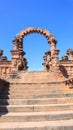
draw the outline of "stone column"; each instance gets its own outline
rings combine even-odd
[[[14,46],[14,50],[17,50],[18,48],[18,40],[14,40],[13,42]]]
[[[48,41],[50,45],[51,54],[51,58],[54,54],[54,50],[56,50],[56,45],[57,41],[56,41],[54,36],[52,35],[51,35]]]
[[[17,35],[16,36],[13,41],[14,46],[14,50],[11,50],[12,55],[12,59],[20,59],[18,58],[23,57],[24,53],[23,48],[23,39],[19,37],[21,36]]]
[[[48,43],[50,44],[51,54],[51,65],[52,65],[51,69],[54,71],[59,71],[59,61],[58,57],[59,53],[59,50],[56,49],[56,45],[57,41],[55,39],[54,35],[51,35],[49,38]]]
[[[60,51],[56,49],[55,51],[54,49],[54,52],[52,56],[51,57],[51,62],[53,71],[58,72],[59,72],[59,57],[58,56]]]
[[[23,39],[20,39],[20,42],[18,44],[19,56],[20,59],[23,59],[23,56],[26,54],[23,50]]]
[[[14,39],[13,42],[14,46],[14,50],[19,50],[17,49],[23,50],[23,39],[19,36],[21,35],[17,34]]]
[[[50,68],[49,63],[51,59],[51,51],[47,51],[46,53],[45,51],[45,56],[43,57],[44,61],[43,66],[44,64],[44,70],[49,70]]]
[[[26,70],[23,68],[26,68],[27,71],[27,60],[25,61],[24,59],[26,58],[22,57],[26,54],[25,53],[23,50],[23,38],[20,37],[20,35],[16,35],[15,39],[13,41],[14,46],[14,50],[11,50],[12,58],[12,70],[15,71],[21,70],[19,71],[24,70]]]
[[[17,65],[18,59],[20,59],[19,51],[19,47],[20,39],[17,37],[15,37],[13,41],[14,47],[14,48],[15,49],[11,50],[12,58],[12,71],[17,71]]]

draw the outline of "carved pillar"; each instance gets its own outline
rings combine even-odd
[[[22,57],[26,54],[25,53],[24,51],[19,51],[19,58],[17,64],[18,70],[22,70],[26,71],[28,68],[27,63],[28,63],[26,58]]]
[[[51,54],[51,58],[54,54],[54,50],[56,50],[56,45],[57,41],[56,41],[54,36],[52,35],[51,35],[48,41],[50,45]]]
[[[59,61],[58,57],[59,53],[59,50],[56,49],[56,45],[57,41],[55,39],[54,35],[51,35],[48,40],[49,45],[50,43],[51,55],[51,65],[52,65],[51,69],[54,71],[59,71]]]
[[[27,70],[28,66],[27,68],[27,60],[23,60],[26,58],[22,57],[26,54],[25,53],[23,50],[23,39],[19,36],[21,35],[16,35],[15,39],[13,41],[14,46],[14,50],[11,50],[12,58],[12,71],[25,70]],[[25,68],[27,69],[24,69]]]
[[[51,58],[51,62],[53,71],[59,72],[59,60],[58,56],[60,51],[58,50],[54,50],[54,52]]]
[[[21,49],[19,50],[23,50],[23,41],[22,36],[21,38],[19,34],[17,34],[14,39],[13,42],[14,46],[14,50]]]
[[[22,70],[26,71],[28,68],[27,63],[28,63],[26,58],[24,58],[25,53],[26,54],[23,50],[23,39],[20,39],[20,41],[18,45],[19,55],[19,59],[17,64],[18,68],[18,70]]]
[[[17,62],[20,57],[19,52],[19,42],[20,42],[18,38],[14,37],[16,38],[13,40],[14,49],[12,51],[11,49],[12,59],[12,71],[17,71]]]
[[[68,57],[69,55],[69,60],[73,60],[73,50],[72,49],[68,49],[67,52]]]
[[[45,51],[45,56],[43,57],[44,61],[43,66],[44,64],[44,70],[49,70],[50,68],[50,67],[49,63],[51,59],[51,51],[47,51],[46,53]]]

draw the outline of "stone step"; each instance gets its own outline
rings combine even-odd
[[[47,93],[51,92],[56,93],[68,92],[72,92],[73,94],[73,90],[71,89],[67,86],[61,86],[63,87],[55,85],[51,86],[52,85],[48,86],[42,85],[44,86],[40,85],[34,85],[30,84],[29,86],[27,85],[20,85],[20,84],[16,86],[14,85],[10,86],[9,88],[5,86],[0,92],[0,94],[7,93],[31,93],[29,92],[34,93],[38,93],[42,92],[43,93],[44,92],[45,93],[49,92]],[[68,87],[68,88],[67,89],[67,87]]]
[[[45,90],[52,91],[64,91],[60,88],[58,88],[54,89],[49,87],[39,87],[41,86],[38,87],[34,88],[36,87],[31,88],[33,87],[25,87],[27,88],[23,87],[13,87],[15,88],[11,87],[9,89],[5,88],[2,89],[0,93],[2,92],[6,92],[11,91],[12,92],[17,91],[20,92],[18,91],[22,92],[25,91],[23,92],[30,91],[36,91],[34,90],[39,91],[43,91],[41,90],[45,91],[43,90],[47,91]],[[69,91],[69,89],[66,90]],[[73,91],[72,90],[72,92],[73,92]]]
[[[26,90],[17,90],[15,91],[14,89],[13,91],[3,91],[3,92],[0,92],[0,95],[2,95],[2,94],[26,94],[26,93],[32,93],[32,94],[40,94],[40,93],[43,93],[43,94],[46,93],[46,94],[48,93],[48,94],[50,93],[53,94],[53,93],[58,93],[60,94],[64,92],[62,90],[49,90],[45,88],[45,89],[42,89],[42,90],[39,89],[39,90],[28,90],[26,89]],[[69,92],[69,91],[66,91],[66,92]],[[70,92],[72,92],[70,91]]]
[[[43,88],[39,88],[41,87],[35,89],[31,88],[25,88],[27,89],[23,88],[18,88],[14,89],[16,88],[8,89],[10,90],[5,89],[1,91],[0,90],[0,94],[3,93],[16,93],[14,92],[20,93],[18,92],[22,93],[25,92],[23,93],[30,92],[35,92],[33,93],[40,92],[48,92],[46,91],[51,92],[61,92],[59,93],[64,92],[71,92],[73,93],[73,89],[72,91],[70,89],[68,90],[64,90],[66,89],[63,90],[59,89],[55,89]]]
[[[73,119],[73,111],[59,111],[55,112],[30,112],[26,113],[28,112],[24,113],[23,112],[21,113],[12,113],[14,112],[5,114],[4,113],[0,113],[0,117],[1,115],[0,119],[0,123],[3,122],[35,122],[39,121],[37,122],[42,121],[49,121],[64,120],[68,120]]]
[[[57,90],[55,89],[61,90],[65,90],[63,89],[69,90],[69,86],[61,85],[55,84],[57,85],[53,84],[52,85],[46,84],[42,84],[44,85],[39,84],[35,85],[31,84],[30,85],[24,84],[21,84],[17,85],[11,85],[8,87],[4,87],[11,90],[12,90],[16,89],[14,90],[18,89],[19,91],[20,87],[22,91],[22,89],[26,90],[27,88],[27,90],[31,89],[35,90],[35,89],[37,90],[42,89],[46,89],[44,88],[51,90]],[[72,89],[72,91],[73,91],[73,90]]]
[[[30,87],[26,88],[28,87],[24,88],[25,87],[21,88],[22,87],[18,88],[19,87],[15,88],[11,88],[7,89],[7,88],[1,90],[0,93],[7,92],[12,92],[10,93],[15,92],[31,92],[29,91],[33,92],[37,92],[36,91],[38,92],[43,91],[53,92],[51,91],[56,92],[56,91],[59,92],[73,92],[73,90],[69,89],[66,89],[62,88],[64,89],[58,88],[56,88],[56,89],[48,87],[49,88],[46,87],[42,88],[44,87],[40,88],[40,85],[39,88],[31,88],[33,87],[29,88]]]
[[[48,87],[49,88],[44,87],[46,88],[41,87],[43,88],[38,87],[40,88],[31,88],[33,87],[29,88],[25,87],[27,88],[22,87],[24,88],[18,87],[16,88],[11,88],[7,89],[7,88],[1,90],[0,93],[1,94],[6,93],[4,94],[9,93],[42,93],[40,92],[44,93],[48,93],[46,92],[50,93],[54,92],[52,93],[59,93],[68,92],[72,92],[73,94],[73,90],[67,89],[69,90],[62,88],[64,89],[58,88],[55,89],[54,87],[53,89]]]
[[[18,105],[20,106],[16,105],[6,105],[8,106],[4,105],[0,105],[0,112],[43,112],[56,111],[62,111],[69,110],[73,110],[73,103],[68,103],[70,104],[56,104],[42,105]]]
[[[4,89],[11,89],[9,90],[14,89],[20,89],[20,88],[25,90],[28,89],[34,89],[32,90],[38,89],[39,91],[39,87],[41,89],[45,89],[45,88],[50,90],[51,89],[53,90],[58,89],[62,89],[60,90],[64,89],[69,90],[69,86],[66,86],[65,83],[61,84],[60,83],[56,83],[52,82],[51,84],[50,82],[46,83],[48,82],[42,83],[43,82],[39,83],[34,83],[36,84],[32,83],[21,83],[15,82],[17,83],[10,83],[10,85],[8,85],[4,86]]]
[[[47,72],[41,71],[43,72],[40,71],[39,73],[32,71],[34,72],[26,72],[19,74],[21,73],[14,75],[12,75],[10,79],[9,77],[8,81],[11,83],[12,81],[12,83],[17,81],[18,82],[24,83],[22,82],[29,83],[35,83],[46,82],[50,81],[48,82],[55,81],[62,81],[67,79],[65,78],[61,75],[60,77],[60,74],[56,72],[57,73],[53,72]],[[44,75],[44,76],[43,77],[43,75]],[[51,79],[51,77],[52,77],[52,78]]]
[[[23,122],[18,123],[20,122],[9,122],[11,123],[6,122],[2,123],[4,122],[0,123],[0,130],[73,130],[73,120],[72,119],[70,120],[66,120],[52,121],[37,122],[26,122],[25,123]]]
[[[42,98],[36,99],[0,99],[0,105],[37,105],[35,104],[39,105],[50,104],[65,104],[63,103],[67,104],[65,103],[69,104],[67,103],[73,103],[73,97],[68,97],[70,98],[44,98],[40,99]]]
[[[58,93],[52,94],[54,93],[44,94],[40,93],[42,94],[32,94],[28,93],[24,94],[18,93],[20,94],[13,94],[9,95],[11,94],[8,94],[4,95],[6,94],[1,94],[0,97],[0,99],[28,99],[35,98],[33,99],[42,98],[58,98],[69,97],[73,97],[73,93],[64,93],[60,94]]]

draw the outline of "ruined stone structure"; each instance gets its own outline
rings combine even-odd
[[[3,56],[3,50],[0,50],[0,130],[73,130],[73,52],[72,48],[67,50],[67,55],[63,56],[62,55],[62,60],[59,60],[59,53],[60,51],[56,48],[57,40],[56,40],[54,35],[51,34],[46,30],[39,28],[28,28],[24,30],[23,30],[18,34],[15,37],[13,41],[14,48],[11,52],[12,56],[11,61],[8,61],[6,56]],[[26,35],[31,33],[38,33],[42,34],[47,38],[47,42],[50,46],[50,50],[46,51],[43,57],[44,61],[43,65],[45,70],[41,71],[28,71],[28,63],[26,58],[25,57],[25,53],[23,49],[23,39]]]
[[[11,61],[8,61],[6,56],[3,56],[3,50],[0,50],[0,75],[2,76],[6,76],[10,74],[11,73],[17,72],[20,71],[27,71],[28,69],[27,63],[28,63],[26,58],[24,57],[25,53],[23,49],[23,37],[24,39],[26,35],[32,33],[38,33],[42,34],[47,38],[47,42],[50,46],[50,50],[48,50],[45,54],[43,58],[44,58],[44,64],[43,62],[44,68],[44,70],[49,71],[49,70],[54,71],[58,71],[60,70],[64,75],[65,76],[72,76],[73,74],[73,51],[72,49],[68,49],[67,52],[67,56],[63,56],[62,59],[63,60],[59,60],[58,54],[59,56],[59,50],[56,48],[57,40],[56,40],[54,35],[50,34],[47,30],[39,28],[28,28],[21,31],[21,32],[16,35],[13,41],[14,49],[10,51],[12,55],[12,57]]]

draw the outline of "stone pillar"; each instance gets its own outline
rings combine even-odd
[[[51,56],[51,58],[54,54],[54,50],[56,50],[56,45],[57,41],[56,41],[54,36],[52,35],[51,35],[48,41],[49,45],[50,44]]]
[[[54,52],[52,56],[51,57],[52,70],[56,72],[59,72],[59,57],[58,56],[60,51],[56,49],[55,51],[54,49]]]
[[[14,50],[18,50],[18,40],[14,40],[13,42],[14,46]]]
[[[58,61],[59,50],[56,49],[56,45],[57,41],[55,39],[54,35],[51,35],[48,40],[49,45],[50,43],[51,55],[51,65],[52,65],[51,69],[54,71],[59,71],[59,59]]]
[[[14,49],[10,51],[12,55],[12,71],[17,71],[17,64],[19,57],[20,59],[19,50],[19,45],[20,39],[19,41],[18,37],[15,37],[13,41]]]
[[[69,60],[73,60],[73,50],[72,49],[68,49],[67,52],[68,57],[69,55]]]
[[[12,57],[12,61],[14,59],[20,59],[21,56],[23,59],[24,54],[25,54],[23,50],[23,39],[19,37],[21,36],[17,35],[16,36],[13,41],[14,46],[14,50],[11,50]]]
[[[25,53],[23,50],[23,39],[19,36],[21,35],[16,35],[15,39],[13,41],[14,46],[14,50],[11,50],[12,58],[12,71],[16,71],[21,70],[19,71],[23,70],[27,70],[28,66],[27,68],[27,60],[23,60],[26,58],[22,57],[26,54]]]
[[[23,39],[19,36],[21,35],[17,34],[14,39],[13,42],[14,46],[14,50],[19,50],[17,49],[23,50]]]
[[[43,57],[44,61],[43,66],[44,64],[44,70],[49,70],[50,68],[49,63],[51,59],[51,51],[47,51],[46,53],[45,51],[45,56]]]

